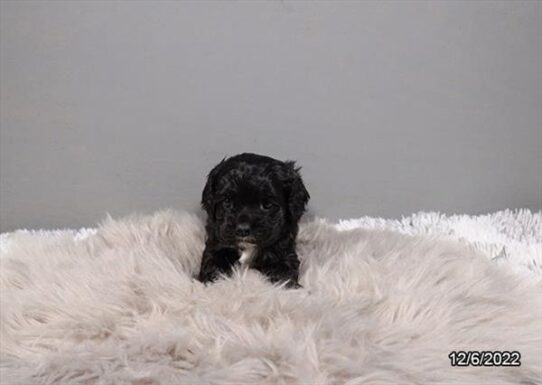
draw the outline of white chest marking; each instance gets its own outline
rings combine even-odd
[[[257,248],[254,244],[242,243],[241,243],[237,246],[239,246],[239,250],[241,251],[241,255],[239,259],[239,261],[242,266],[249,266],[251,261],[256,253],[257,249]]]

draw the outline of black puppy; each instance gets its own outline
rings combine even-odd
[[[265,156],[248,153],[244,153],[223,160],[209,173],[207,182],[202,194],[202,205],[207,214],[207,221],[206,225],[207,237],[198,279],[203,282],[213,281],[221,273],[228,274],[236,263],[244,263],[266,275],[273,282],[287,282],[288,287],[298,287],[299,262],[295,249],[295,242],[298,230],[298,222],[304,211],[310,196],[293,161],[284,162]]]

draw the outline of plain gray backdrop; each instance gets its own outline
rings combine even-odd
[[[248,151],[298,161],[312,197],[310,208],[315,215],[336,219],[367,215],[395,217],[422,210],[475,214],[507,208],[542,209],[542,3],[538,1],[427,1],[365,2],[223,1],[209,2],[135,1],[1,1],[0,45],[1,106],[0,229],[92,226],[108,213],[115,216],[166,208],[197,210],[206,174],[223,156]]]

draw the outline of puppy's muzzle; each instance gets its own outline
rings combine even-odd
[[[247,223],[242,223],[238,224],[235,231],[235,235],[240,238],[244,238],[248,237],[251,233],[251,226]]]

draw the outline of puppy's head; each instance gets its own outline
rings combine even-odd
[[[212,230],[221,243],[233,245],[243,243],[262,245],[271,244],[289,233],[295,236],[297,232],[297,224],[304,211],[310,197],[304,185],[299,172],[293,161],[282,162],[271,158],[253,154],[242,154],[231,158],[225,159],[210,172],[202,196],[202,205],[208,215],[208,230]]]

